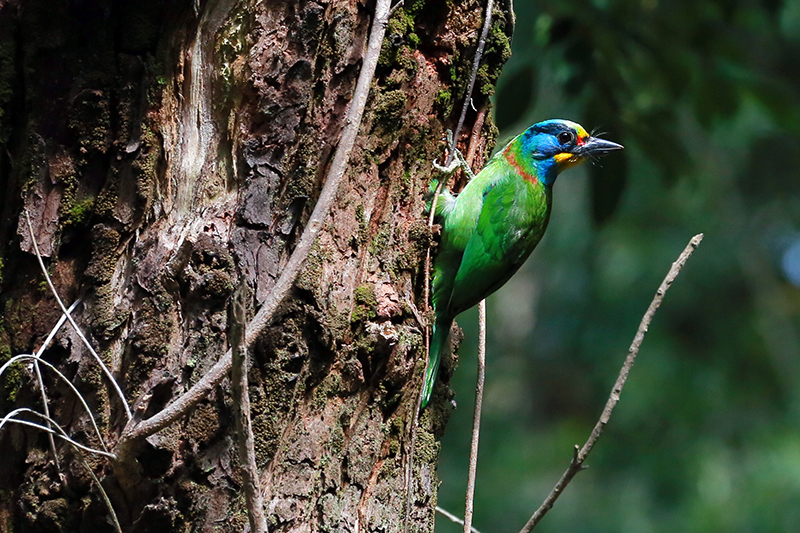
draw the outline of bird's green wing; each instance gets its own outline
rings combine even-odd
[[[543,235],[549,218],[549,196],[543,187],[538,187],[525,181],[517,173],[509,173],[501,179],[495,180],[484,192],[482,206],[477,224],[466,245],[453,284],[450,302],[448,308],[453,316],[473,306],[503,285],[523,264]]]

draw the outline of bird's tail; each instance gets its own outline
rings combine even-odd
[[[452,319],[442,319],[438,318],[434,323],[431,338],[429,356],[429,362],[425,373],[425,377],[421,407],[422,409],[429,403],[433,388],[438,375],[438,371],[442,355],[449,346],[449,335],[452,324]]]

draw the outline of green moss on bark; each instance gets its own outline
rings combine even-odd
[[[377,315],[377,308],[378,302],[374,291],[374,287],[370,284],[365,284],[355,289],[354,296],[354,307],[351,320],[353,322],[360,322],[366,320],[373,320]]]
[[[405,114],[408,98],[404,90],[391,90],[380,93],[376,97],[373,105],[375,121],[375,125],[381,128],[386,132],[398,131],[403,125],[403,116]]]

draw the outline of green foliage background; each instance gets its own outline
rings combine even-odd
[[[570,118],[627,146],[624,154],[613,154],[596,165],[566,172],[555,185],[555,212],[545,238],[521,272],[488,301],[489,335],[487,380],[474,526],[484,533],[517,532],[569,464],[574,443],[584,443],[603,406],[640,319],[664,274],[694,233],[704,232],[706,238],[677,280],[655,318],[612,421],[588,461],[591,468],[579,474],[536,532],[800,532],[800,88],[800,0],[518,0],[513,54],[501,78],[494,104],[502,141],[545,118]],[[462,516],[475,380],[476,311],[472,310],[458,320],[466,334],[453,384],[458,405],[442,442],[440,506]],[[439,517],[437,532],[460,531],[460,527]]]

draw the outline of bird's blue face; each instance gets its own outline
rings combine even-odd
[[[520,135],[521,151],[524,156],[536,169],[536,174],[546,185],[551,186],[560,172],[589,158],[606,154],[624,147],[616,143],[593,137],[579,124],[566,120],[554,119],[541,122],[533,125]]]

